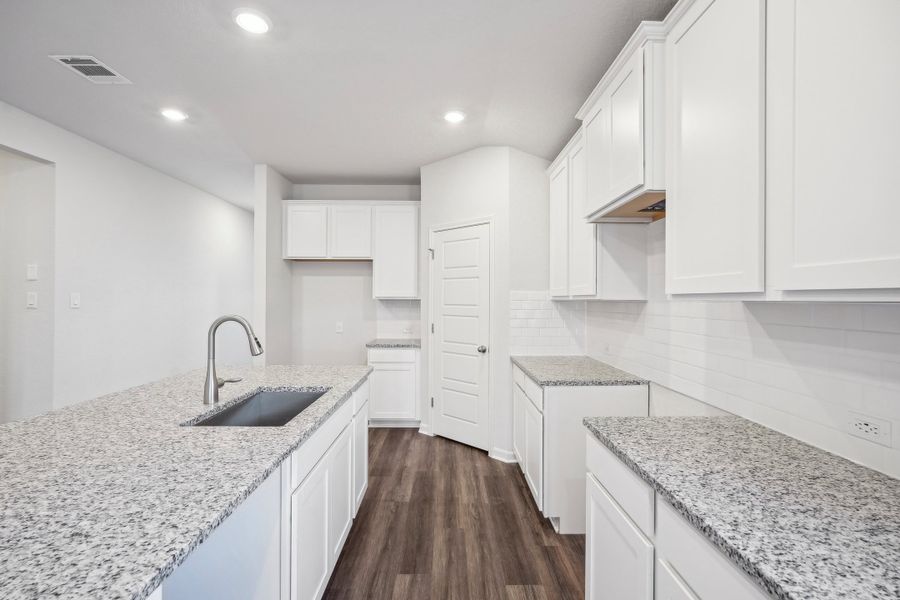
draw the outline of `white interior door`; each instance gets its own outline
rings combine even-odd
[[[432,385],[434,401],[434,434],[487,450],[489,441],[489,386],[490,382],[489,349],[490,332],[489,311],[490,289],[490,229],[488,223],[434,232],[433,237],[434,261],[431,286],[433,335]]]

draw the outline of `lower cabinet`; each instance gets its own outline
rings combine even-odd
[[[586,509],[588,523],[586,535],[586,595],[588,599],[683,600],[764,600],[770,597],[705,537],[690,525],[683,517],[591,434],[586,433],[587,488]]]
[[[374,369],[369,378],[370,384],[369,419],[377,426],[418,426],[420,417],[417,399],[419,362],[419,350],[412,348],[371,348],[368,352],[368,364]]]
[[[368,398],[358,411],[353,420],[353,514],[355,518],[367,489],[368,481]]]
[[[586,597],[590,600],[620,600],[626,598],[632,600],[653,600],[653,588],[654,549],[652,544],[640,530],[622,511],[592,475],[587,475]]]
[[[646,416],[648,412],[648,385],[566,386],[549,386],[542,388],[514,364],[513,369],[513,451],[538,508],[551,522],[558,532],[564,534],[584,534],[586,525],[584,505],[585,489],[585,455],[583,418],[595,416]]]
[[[329,537],[330,520],[329,515],[329,462],[326,456],[313,470],[291,496],[290,524],[291,573],[290,598],[294,600],[316,599],[322,596],[327,585],[330,574],[331,552]]]

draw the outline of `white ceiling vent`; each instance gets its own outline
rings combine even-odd
[[[97,59],[91,56],[77,55],[50,55],[50,58],[83,77],[94,83],[101,84],[131,84],[132,82],[115,71]]]

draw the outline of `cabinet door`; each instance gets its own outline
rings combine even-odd
[[[373,295],[376,298],[415,298],[419,297],[418,284],[418,266],[419,210],[418,206],[395,206],[379,206],[374,209]]]
[[[328,207],[324,205],[297,205],[287,204],[284,211],[284,258],[327,258],[327,219]]]
[[[568,296],[568,231],[569,227],[568,206],[568,168],[567,161],[563,160],[556,170],[551,173],[550,178],[549,233],[549,292],[552,297]]]
[[[773,254],[772,287],[783,290],[823,290],[900,288],[900,236],[897,232],[900,210],[892,191],[900,187],[897,141],[900,136],[900,80],[897,75],[900,40],[895,31],[900,21],[900,3],[895,0],[783,0],[768,3],[767,147],[769,230]]]
[[[667,35],[668,126],[666,232],[666,291],[671,294],[764,292],[764,138],[765,0],[698,0],[686,12]]]
[[[519,385],[513,382],[513,449],[515,457],[520,467],[524,470],[525,421],[524,403],[528,401]]]
[[[697,596],[693,593],[687,585],[666,561],[659,560],[656,562],[655,583],[655,600],[699,600]]]
[[[569,293],[574,296],[594,296],[597,292],[597,269],[596,224],[585,222],[584,215],[586,210],[587,190],[586,152],[583,138],[572,147],[569,154],[570,219],[569,268]]]
[[[591,600],[651,600],[653,596],[653,570],[654,550],[652,544],[619,507],[592,475],[587,474],[586,579],[586,599]]]
[[[348,535],[352,524],[354,500],[353,487],[352,443],[353,439],[353,427],[347,426],[329,450],[324,460],[328,460],[328,493],[329,499],[328,522],[329,568],[335,565]]]
[[[328,462],[324,457],[291,496],[291,600],[316,600],[322,596],[327,585],[330,571],[331,548],[329,542],[329,475]]]
[[[644,154],[643,121],[644,100],[643,85],[643,49],[638,49],[610,84],[609,101],[609,188],[607,196],[611,202],[644,184]]]
[[[368,483],[368,409],[369,405],[367,401],[354,417],[353,426],[354,435],[353,448],[353,476],[354,518],[365,495]]]
[[[355,258],[366,259],[372,257],[372,234],[371,207],[358,205],[330,205],[329,210],[329,237],[328,241],[329,257],[334,258]]]
[[[584,127],[586,160],[586,200],[583,217],[586,217],[611,203],[613,199],[609,196],[610,184],[609,156],[610,152],[609,119],[609,95],[604,95],[598,101],[596,111],[588,117]]]
[[[524,413],[525,477],[533,495],[538,509],[543,511],[543,416],[527,397],[523,397]]]
[[[409,363],[379,363],[374,365],[374,370],[370,376],[370,419],[415,419],[415,393],[416,381],[415,364]]]

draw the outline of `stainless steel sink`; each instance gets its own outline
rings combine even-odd
[[[261,391],[238,403],[195,424],[197,426],[282,426],[288,422],[308,407],[326,392],[324,391]]]

